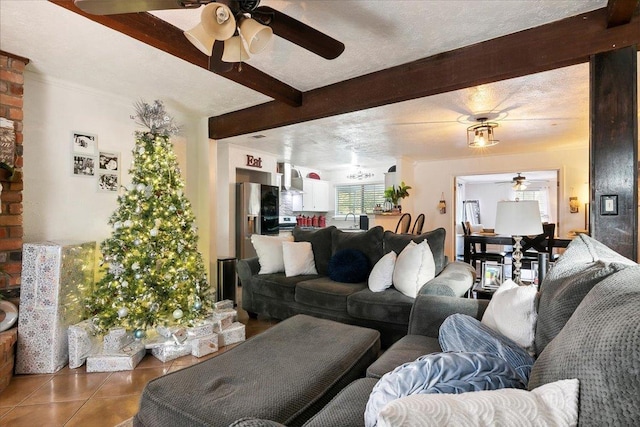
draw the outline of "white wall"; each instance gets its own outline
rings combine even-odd
[[[135,130],[139,128],[130,117],[134,112],[134,103],[138,99],[125,99],[27,71],[24,75],[24,175],[23,208],[24,242],[51,240],[79,240],[100,242],[110,235],[111,230],[107,222],[110,215],[118,207],[116,194],[97,192],[97,179],[72,176],[72,131],[89,132],[98,136],[99,150],[119,152],[121,157],[121,184],[127,186],[131,181],[128,171],[131,164]],[[175,138],[176,151],[187,185],[184,193],[192,201],[199,229],[206,229],[207,236],[200,236],[200,247],[204,257],[208,262],[209,246],[208,234],[214,232],[209,225],[208,206],[203,206],[200,196],[202,184],[198,181],[203,165],[192,162],[196,156],[190,153],[207,142],[205,119],[190,116],[165,105],[168,110],[182,126],[182,135]]]
[[[570,229],[584,229],[584,213],[582,208],[579,214],[569,214],[568,198],[571,187],[580,188],[588,181],[589,155],[587,145],[586,148],[551,152],[531,152],[524,155],[492,156],[485,155],[480,158],[471,158],[455,160],[417,162],[413,171],[414,179],[411,183],[413,190],[409,199],[412,203],[410,212],[407,202],[403,201],[403,211],[408,211],[414,216],[424,212],[426,216],[424,231],[443,226],[447,230],[446,252],[449,257],[453,257],[455,245],[454,177],[464,175],[498,173],[509,173],[518,170],[541,170],[558,169],[560,182],[559,195],[560,203],[558,225],[558,236],[566,236]],[[447,213],[443,215],[438,212],[437,205],[443,192],[447,205]],[[580,200],[587,200],[585,195],[579,194]]]

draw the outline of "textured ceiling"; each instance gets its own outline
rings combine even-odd
[[[329,170],[356,163],[364,167],[393,164],[393,158],[437,159],[523,152],[532,149],[553,150],[561,147],[586,146],[588,139],[588,65],[584,64],[539,74],[262,132],[265,138],[255,139],[248,135],[231,138],[220,142],[241,144],[270,152],[297,165]],[[276,36],[266,51],[248,60],[251,65],[303,91],[319,87],[603,7],[607,0],[574,0],[366,1],[362,0],[324,1],[263,0],[262,4],[282,11],[342,41],[346,46],[345,54],[332,61],[324,60]],[[188,63],[43,0],[1,0],[0,5],[0,49],[29,58],[28,70],[136,100],[163,98],[169,108],[179,108],[201,117],[214,116],[270,101],[267,97]],[[466,127],[471,124],[469,117],[491,112],[500,125],[496,133],[501,142],[484,153],[466,148]],[[187,30],[198,22],[200,10],[154,11],[157,16]]]

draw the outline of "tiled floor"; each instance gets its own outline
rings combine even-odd
[[[86,373],[84,366],[74,370],[67,367],[54,374],[13,376],[9,386],[0,395],[0,426],[14,427],[85,426],[98,427],[103,426],[112,427],[134,415],[137,411],[141,392],[148,381],[165,374],[205,360],[235,346],[231,345],[220,349],[217,353],[201,358],[187,356],[164,363],[148,353],[134,371],[103,373]],[[239,310],[239,320],[245,324],[247,338],[264,331],[273,325],[275,321],[259,319],[255,320],[249,319],[245,312]]]

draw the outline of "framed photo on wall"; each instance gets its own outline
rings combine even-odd
[[[119,186],[119,175],[115,174],[106,173],[98,172],[98,191],[101,192],[117,193]]]
[[[120,167],[120,157],[119,153],[99,151],[99,163],[98,167],[100,172],[111,173],[119,173]]]
[[[503,281],[503,264],[497,263],[488,263],[486,262],[482,264],[482,287],[486,289],[497,289]]]
[[[92,177],[96,176],[96,160],[95,156],[84,155],[82,154],[72,153],[72,170],[73,176],[86,177]]]
[[[84,132],[72,131],[72,151],[75,153],[89,155],[96,155],[98,146],[97,143],[97,135]]]

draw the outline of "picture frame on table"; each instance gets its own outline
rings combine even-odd
[[[98,145],[98,136],[87,132],[72,131],[71,141],[72,143],[72,152],[74,153],[88,155],[94,155],[97,153]]]
[[[73,176],[82,177],[96,177],[96,157],[91,155],[87,155],[75,153],[72,153],[72,172]]]
[[[504,268],[503,264],[499,263],[490,263],[484,262],[482,266],[481,286],[485,289],[490,289],[494,290],[498,288],[503,281],[503,276]]]

